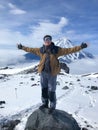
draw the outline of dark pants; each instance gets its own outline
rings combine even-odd
[[[56,91],[55,93],[56,89],[56,82],[57,76],[53,76],[49,73],[47,73],[43,71],[41,74],[41,82],[42,96],[42,102],[43,104],[48,106],[49,100],[50,102],[50,108],[54,108],[55,110],[56,106]]]

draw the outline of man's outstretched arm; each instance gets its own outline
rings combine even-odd
[[[39,56],[41,55],[40,50],[40,48],[32,48],[26,47],[21,44],[17,44],[17,48],[25,51],[28,52],[32,53]]]
[[[77,52],[87,47],[89,45],[87,43],[83,43],[79,46],[77,46],[70,48],[60,48],[57,55],[59,57],[60,56],[69,54]]]

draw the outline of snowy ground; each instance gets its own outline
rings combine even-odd
[[[15,130],[23,130],[25,126],[27,119],[28,116],[36,109],[40,106],[41,102],[41,98],[40,79],[40,75],[36,72],[28,74],[23,73],[26,69],[30,69],[34,66],[30,66],[31,67],[26,67],[22,69],[18,68],[19,69],[14,69],[0,70],[0,101],[5,101],[6,103],[5,105],[4,103],[0,109],[0,121],[2,121],[7,118],[7,119],[12,118],[17,118],[21,119],[21,123],[16,126]],[[60,109],[65,111],[73,115],[74,118],[76,119],[80,126],[89,128],[89,130],[97,130],[98,128],[98,118],[97,114],[98,108],[98,90],[92,90],[91,87],[93,86],[98,87],[98,73],[96,73],[88,75],[72,75],[64,73],[62,70],[60,75],[58,75],[57,82],[57,92],[56,90],[57,98],[57,109]],[[5,74],[10,74],[8,75],[3,75]],[[35,66],[36,64],[33,65]]]

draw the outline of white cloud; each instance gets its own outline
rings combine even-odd
[[[94,72],[98,72],[98,68],[97,70],[98,66],[98,57],[97,55],[95,59],[87,59],[89,58],[85,59],[78,60],[68,65],[70,69],[70,73],[75,74],[82,74]]]
[[[11,13],[15,15],[20,14],[25,14],[26,12],[26,11],[19,9],[13,9],[15,10],[10,10],[10,14]]]
[[[68,24],[68,20],[64,17],[62,17],[58,23],[53,23],[49,21],[42,21],[38,23],[38,26],[36,26],[30,27],[31,31],[32,32],[28,35],[23,35],[22,33],[13,31],[8,29],[4,29],[0,30],[0,44],[11,45],[15,44],[13,43],[17,44],[15,43],[20,42],[27,44],[25,45],[30,45],[31,43],[31,46],[40,46],[42,44],[43,40],[42,40],[44,35],[49,34],[55,37],[55,35],[57,40],[59,34],[60,36],[62,33],[62,31],[63,27],[67,25]],[[12,7],[14,6],[12,5],[11,5]]]
[[[14,5],[12,3],[8,3],[8,5],[10,8],[10,13],[15,15],[20,14],[25,14],[27,12],[23,10],[18,8]]]
[[[84,42],[84,40],[95,39],[93,38],[97,36],[92,34],[86,33],[82,33],[84,34],[80,33],[82,34],[76,32],[75,30],[69,30],[67,31],[66,32],[66,36],[73,40],[73,41],[77,41],[75,40],[79,41],[83,39]]]
[[[62,26],[68,25],[68,19],[64,17],[61,17],[61,19],[59,23],[59,26],[64,27]]]
[[[42,37],[47,34],[49,34],[55,37],[55,36],[59,37],[57,36],[62,34],[62,30],[64,26],[65,27],[67,24],[68,26],[68,19],[64,17],[61,17],[60,21],[57,23],[52,23],[49,21],[44,21],[39,23],[39,25],[31,28],[32,30],[32,34],[34,38]]]
[[[21,33],[17,31],[15,32],[11,30],[7,29],[4,29],[0,30],[0,44],[3,45],[9,45],[7,46],[15,44],[18,42],[29,43],[27,42],[32,43],[32,39],[33,40],[31,35],[26,35],[26,36]]]
[[[25,52],[21,51],[17,49],[17,50],[6,49],[2,49],[1,51],[0,49],[0,67],[5,67],[5,66],[13,64],[13,65],[16,64],[20,63],[20,62],[24,61],[25,58],[24,58],[23,54],[25,54]]]
[[[15,9],[17,7],[11,3],[8,3],[8,4],[11,9]]]

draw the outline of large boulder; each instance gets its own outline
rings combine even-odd
[[[63,111],[59,110],[55,110],[52,114],[48,114],[48,109],[45,109],[42,111],[38,109],[39,110],[34,111],[29,117],[26,124],[25,130],[80,130],[80,128],[77,123],[75,119],[72,117],[73,116]]]

